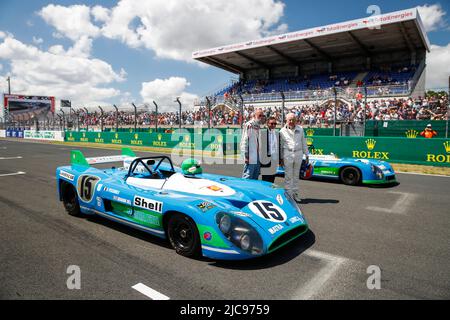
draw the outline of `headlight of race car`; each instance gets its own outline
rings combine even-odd
[[[236,216],[232,214],[223,212],[216,213],[216,222],[219,228],[226,238],[235,245],[241,249],[250,253],[256,255],[262,254],[263,246],[262,239],[257,231],[248,223],[244,221]]]
[[[222,233],[227,234],[229,233],[231,226],[231,220],[230,216],[226,215],[224,215],[220,218],[219,223],[219,227],[222,232]]]
[[[383,179],[384,177],[384,175],[382,171],[378,166],[371,164],[371,168],[373,173],[380,179]]]

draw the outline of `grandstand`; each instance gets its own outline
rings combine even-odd
[[[244,104],[261,105],[278,105],[283,99],[288,105],[332,101],[337,97],[343,103],[348,103],[367,94],[367,99],[423,97],[425,93],[426,56],[431,48],[417,9],[414,8],[390,13],[283,34],[266,38],[197,51],[192,54],[193,59],[222,69],[238,75],[238,79],[210,95],[215,105],[237,106],[237,96],[242,97]],[[205,101],[198,101],[197,106],[205,105]]]
[[[401,11],[349,21],[211,49],[194,52],[192,56],[197,60],[233,73],[235,79],[207,96],[212,105],[206,106],[206,100],[197,102],[194,109],[183,109],[180,120],[179,112],[154,112],[145,104],[137,108],[136,113],[125,110],[105,112],[99,110],[73,109],[68,113],[56,114],[52,112],[19,112],[15,115],[0,116],[0,126],[41,127],[77,128],[77,130],[101,130],[107,128],[136,128],[140,130],[150,127],[169,128],[181,126],[188,127],[240,127],[250,119],[256,107],[265,107],[266,116],[275,116],[281,126],[287,109],[295,113],[303,126],[325,129],[340,127],[341,134],[362,135],[366,130],[365,125],[366,121],[427,120],[446,120],[448,96],[425,97],[426,56],[430,46],[419,15],[415,8]],[[361,103],[367,94],[367,104]]]

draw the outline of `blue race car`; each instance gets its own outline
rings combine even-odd
[[[203,173],[199,163],[192,159],[185,160],[180,168],[174,166],[170,158],[166,156],[138,157],[129,148],[123,148],[122,155],[91,158],[85,158],[79,150],[71,151],[71,165],[57,168],[56,173],[59,198],[69,215],[94,214],[139,229],[162,238],[167,238],[178,254],[190,257],[201,254],[212,259],[245,259],[257,257],[275,251],[308,231],[308,224],[296,202],[280,187],[267,182]],[[116,168],[100,169],[91,166],[97,164],[107,164],[120,161],[122,167]]]
[[[395,172],[390,164],[384,161],[364,159],[344,158],[339,158],[333,154],[329,155],[312,155],[309,156],[309,163],[313,166],[311,178],[312,177],[328,178],[338,180],[347,185],[372,184],[390,184],[396,182]],[[277,170],[277,176],[284,176],[284,169],[280,166]],[[300,174],[300,178],[304,178],[304,175]]]

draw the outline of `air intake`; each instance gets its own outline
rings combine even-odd
[[[306,225],[301,225],[283,234],[274,241],[269,247],[268,251],[269,253],[280,248],[298,237],[303,234],[308,230],[308,226]]]

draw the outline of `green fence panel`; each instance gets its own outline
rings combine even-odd
[[[435,138],[431,139],[419,139],[388,137],[340,137],[307,135],[308,144],[314,145],[316,154],[328,154],[333,153],[341,157],[361,158],[382,160],[390,162],[443,166],[450,167],[450,139]],[[215,129],[202,134],[195,134],[185,130],[177,131],[171,134],[155,132],[151,133],[145,132],[79,132],[67,131],[65,137],[66,141],[73,142],[80,142],[99,143],[160,148],[190,150],[204,150],[219,155],[233,155],[239,153],[239,146],[241,139],[241,134],[221,134],[222,131]]]
[[[333,136],[334,134],[334,129],[332,128],[312,128],[304,127],[305,134],[308,136]],[[340,128],[336,128],[336,136],[339,136],[340,134]]]
[[[405,120],[397,121],[393,120],[387,121],[366,121],[366,128],[365,135],[375,137],[379,136],[382,137],[393,137],[416,138],[422,138],[420,134],[430,122],[433,128],[437,133],[437,138],[446,138],[446,121],[440,120],[433,121],[419,120]],[[447,132],[447,137],[450,137],[449,132]]]
[[[381,160],[396,163],[417,164],[439,166],[450,166],[450,139],[414,139],[402,138],[380,137],[308,137],[308,143],[314,144],[315,150],[315,154],[319,154],[323,155],[333,153],[340,157],[348,157]]]
[[[142,146],[160,148],[196,150],[218,151],[223,150],[224,137],[219,130],[214,131],[215,135],[209,134],[204,135],[191,133],[189,130],[181,129],[183,130],[177,130],[173,133],[149,132],[86,132],[66,131],[65,140],[69,142],[99,143],[136,146]],[[210,140],[204,140],[210,135]]]

